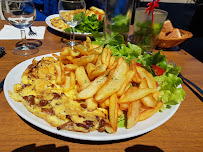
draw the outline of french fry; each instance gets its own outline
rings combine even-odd
[[[116,57],[115,56],[111,56],[109,62],[108,68],[110,69],[113,65],[116,59]]]
[[[70,76],[66,76],[66,78],[65,83],[63,88],[65,89],[63,90],[66,90],[70,88],[71,84]]]
[[[57,60],[53,57],[45,57],[44,60],[55,61]]]
[[[122,114],[123,115],[124,112],[119,108],[119,104],[118,106],[118,116],[119,118]]]
[[[70,51],[69,51],[71,56],[74,57],[76,57],[80,55],[80,52],[76,50],[75,52],[75,49],[70,49]]]
[[[130,105],[130,103],[123,103],[119,104],[121,106],[119,106],[121,110],[128,110],[128,109]]]
[[[156,85],[156,83],[151,73],[150,73],[145,69],[141,67],[137,66],[136,67],[136,68],[142,79],[145,77],[147,81],[147,83],[150,89],[151,88],[157,88]]]
[[[136,67],[142,78],[144,78],[145,77],[147,81],[147,83],[150,89],[151,88],[157,88],[156,82],[151,73],[150,73],[146,70],[145,69],[140,67]],[[154,99],[154,100],[158,101],[159,97],[159,92],[157,91],[153,93],[152,96]]]
[[[108,67],[111,55],[111,50],[107,47],[103,49],[102,56],[101,60],[104,65],[105,63]]]
[[[81,66],[75,70],[75,73],[76,79],[80,87],[80,90],[82,90],[89,86],[90,85],[90,81],[83,66]]]
[[[149,88],[148,84],[147,83],[146,77],[144,77],[139,85],[139,88]]]
[[[139,121],[140,113],[141,102],[142,101],[139,100],[131,102],[129,108],[127,112],[127,129],[131,128]]]
[[[142,102],[145,106],[150,107],[155,107],[157,103],[157,100],[151,95],[153,94],[149,94],[149,95],[141,99]]]
[[[142,104],[140,109],[140,113],[148,109],[150,109],[150,107],[147,107],[143,104]]]
[[[66,80],[65,85],[63,89],[64,92],[67,92],[75,88],[76,87],[76,83],[75,74],[72,72],[70,72],[70,77],[67,77],[66,75]]]
[[[118,103],[126,103],[141,99],[142,98],[156,91],[156,89],[154,88],[147,88],[137,89],[136,87],[132,87],[130,88],[126,91],[124,95],[123,95],[119,98]]]
[[[124,92],[124,93],[131,87],[132,87],[131,81],[130,83],[126,85]]]
[[[66,56],[66,58],[69,62],[73,63],[73,60],[76,58],[71,56]]]
[[[157,107],[151,108],[149,108],[140,113],[139,121],[142,121],[150,117],[155,114],[158,110],[160,110],[163,104],[163,102],[161,101],[159,101],[156,106]]]
[[[92,11],[96,13],[94,14],[100,15],[104,15],[105,13],[103,10],[98,8],[94,6],[91,6],[90,9]]]
[[[72,63],[73,61],[73,64],[75,64],[79,66],[86,66],[86,65],[94,60],[95,55],[91,54],[93,55],[83,56],[82,57],[73,59]]]
[[[74,71],[80,66],[73,64],[67,64],[64,66],[64,70],[67,71]]]
[[[125,61],[124,59],[119,65],[118,64],[114,71],[111,75],[109,73],[108,78],[108,79],[106,83],[102,86],[96,94],[95,96],[95,100],[99,102],[99,101],[104,100],[112,95],[118,91],[125,80],[125,78],[129,69],[128,65]]]
[[[155,107],[157,103],[157,100],[151,95],[153,94],[149,94],[149,95],[141,99],[142,102],[145,106],[150,107]],[[144,77],[142,81],[139,86],[139,88],[149,88],[147,82],[146,78]]]
[[[90,75],[91,72],[95,70],[96,70],[96,66],[92,63],[88,63],[86,67],[87,74]]]
[[[104,103],[108,108],[109,106],[110,99],[108,97],[104,102]]]
[[[87,9],[86,12],[85,16],[90,16],[96,13],[94,13],[94,12]]]
[[[100,55],[96,54],[95,55],[95,56],[92,62],[93,64],[97,64],[96,63],[98,59],[98,56]]]
[[[105,109],[109,107],[109,98],[108,98],[103,101],[99,103],[100,107]]]
[[[63,63],[59,61],[59,63],[58,64],[54,64],[56,71],[56,84],[59,84],[60,85],[64,83],[66,78],[65,79],[65,74],[64,67]]]
[[[109,71],[115,68],[116,67],[118,62],[116,60],[111,66],[110,68],[109,66]]]
[[[93,96],[102,86],[105,82],[106,82],[107,78],[106,76],[101,76],[97,78],[93,81],[92,81],[88,87],[78,93],[77,98],[80,99],[87,99],[93,97]]]
[[[69,47],[64,47],[62,52],[60,54],[61,59],[62,58],[67,58],[65,57],[70,55],[70,51]]]
[[[100,102],[99,104],[98,102],[99,107],[105,109],[109,107],[103,102]]]
[[[94,79],[94,78],[99,76],[100,75],[104,74],[106,72],[107,66],[106,64],[103,64],[101,65],[97,67],[95,67],[97,68],[88,75],[90,80]]]
[[[133,70],[135,73],[133,79],[133,80],[135,83],[139,83],[143,80],[142,79],[138,72],[137,71],[136,66],[137,66],[135,61],[133,58],[130,63],[130,70]]]
[[[75,74],[72,72],[70,74],[70,84],[72,88],[75,88],[76,82]]]
[[[92,43],[92,47],[95,48],[101,47],[103,51],[103,47],[101,45],[95,44]]]
[[[86,36],[86,46],[90,49],[94,48],[92,46],[92,45],[90,37]]]
[[[117,63],[118,65],[124,61],[126,60],[122,57],[119,57],[117,61]]]
[[[76,45],[78,46],[74,46],[74,49],[79,52],[80,52],[81,55],[85,55],[86,56],[90,54],[85,50],[84,46],[80,45]]]
[[[102,53],[103,49],[103,47],[98,45],[97,46],[96,48],[94,44],[92,44],[93,49],[92,47],[92,49],[88,49],[88,52],[91,54],[98,54],[98,55]]]
[[[56,54],[51,54],[58,60],[60,60],[60,56],[59,56]]]
[[[128,72],[125,80],[120,88],[117,93],[118,96],[121,96],[124,92],[126,87],[132,79],[135,73],[134,71],[130,70],[128,71],[130,72]]]
[[[110,124],[115,132],[117,131],[118,117],[118,105],[117,103],[118,99],[116,94],[114,94],[110,97],[109,104],[109,116]]]
[[[99,55],[96,63],[96,66],[98,66],[102,64],[102,59],[101,61],[102,57],[103,56]]]
[[[97,109],[98,105],[98,103],[94,101],[94,98],[88,98],[90,99],[86,99],[85,102],[87,106],[88,111],[89,110],[93,110]]]

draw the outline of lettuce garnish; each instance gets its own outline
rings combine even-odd
[[[104,20],[99,21],[98,18],[98,16],[94,14],[90,16],[85,16],[85,17],[82,22],[75,27],[75,32],[86,33],[91,33],[97,31],[102,32],[103,30]],[[70,32],[71,28],[68,28],[64,30],[67,32]],[[81,16],[75,16],[78,18]]]

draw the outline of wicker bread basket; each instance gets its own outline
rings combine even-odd
[[[179,29],[181,34],[181,38],[158,38],[157,45],[157,47],[162,48],[171,48],[176,46],[180,44],[186,40],[187,39],[192,37],[193,35],[192,33],[181,29]]]

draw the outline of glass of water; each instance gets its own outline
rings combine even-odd
[[[84,19],[86,11],[86,4],[84,0],[60,0],[59,3],[59,14],[61,18],[64,22],[70,26],[71,30],[70,36],[70,40],[68,44],[71,46],[74,46],[78,44],[75,41],[75,36],[74,34],[75,30],[75,26],[76,26]]]
[[[32,0],[2,0],[1,4],[4,17],[7,21],[9,23],[15,27],[20,29],[21,31],[21,36],[23,43],[22,45],[18,47],[13,50],[13,53],[17,55],[25,56],[37,53],[38,52],[38,48],[36,46],[32,45],[28,45],[26,39],[25,28],[27,28],[31,26],[34,21],[36,17],[36,10],[35,8]]]

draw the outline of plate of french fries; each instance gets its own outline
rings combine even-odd
[[[172,117],[180,106],[180,104],[175,105],[165,111],[159,112],[163,104],[159,99],[159,91],[155,81],[152,75],[142,67],[136,66],[135,59],[129,64],[121,57],[117,59],[111,55],[111,51],[108,47],[104,48],[96,44],[92,44],[88,36],[87,40],[81,45],[74,46],[74,48],[63,48],[62,52],[44,55],[24,61],[13,68],[8,74],[5,80],[4,89],[5,96],[8,102],[15,112],[23,118],[34,125],[49,132],[63,136],[77,139],[95,141],[104,141],[124,139],[144,134],[160,126]],[[125,113],[126,123],[125,127],[118,127],[118,118]]]

